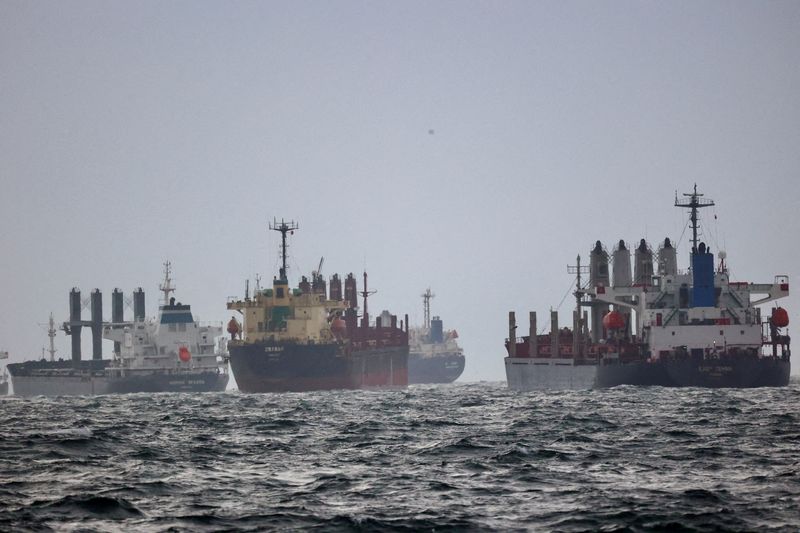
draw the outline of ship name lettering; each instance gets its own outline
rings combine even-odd
[[[702,366],[697,368],[700,372],[704,372],[708,373],[713,372],[733,372],[733,368],[730,366]]]
[[[264,351],[268,353],[271,352],[281,352],[283,351],[283,347],[279,346],[268,346],[264,348]]]

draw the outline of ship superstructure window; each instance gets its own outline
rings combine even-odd
[[[283,287],[279,287],[277,288],[276,289],[276,297],[279,298],[284,298],[284,289]]]

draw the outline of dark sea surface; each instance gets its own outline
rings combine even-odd
[[[0,530],[203,531],[232,530],[470,530],[639,531],[683,529],[703,531],[799,530],[800,518],[800,383],[786,388],[747,390],[666,389],[625,387],[597,391],[516,393],[497,382],[414,387],[397,391],[345,391],[274,395],[247,395],[242,393],[130,395],[69,398],[0,398]]]

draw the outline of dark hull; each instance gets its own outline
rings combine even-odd
[[[8,383],[6,382],[2,382],[4,383],[0,383],[0,396],[4,396],[8,394]]]
[[[456,380],[463,372],[465,365],[465,357],[460,354],[442,354],[431,357],[423,357],[413,353],[409,355],[408,364],[408,379],[409,383],[417,384],[434,383],[450,383]]]
[[[225,390],[229,380],[229,375],[221,372],[197,372],[193,373],[167,374],[155,374],[136,376],[112,377],[109,381],[109,393],[147,393],[170,392],[216,392]]]
[[[775,387],[788,385],[791,365],[788,359],[743,357],[716,360],[690,359],[650,362],[642,361],[626,363],[604,362],[597,367],[596,387],[612,387],[621,385],[684,387],[732,388]]]
[[[408,383],[408,346],[403,346],[368,349],[347,354],[341,344],[278,344],[257,343],[249,344],[229,345],[231,368],[240,391],[251,393],[272,392],[300,392],[320,390],[405,387]]]
[[[227,386],[229,375],[221,372],[209,371],[182,372],[178,373],[156,372],[119,376],[111,369],[109,360],[87,360],[75,364],[71,361],[33,361],[8,365],[15,395],[26,396],[43,395],[47,396],[64,395],[89,395],[122,393],[199,392],[224,391]]]

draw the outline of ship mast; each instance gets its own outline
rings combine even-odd
[[[48,331],[49,342],[49,346],[50,346],[48,351],[50,355],[50,362],[54,361],[56,350],[54,344],[54,339],[56,335],[56,331],[54,319],[52,311],[49,316]]]
[[[281,234],[281,252],[282,266],[279,273],[280,280],[284,282],[288,282],[287,273],[287,233],[299,229],[299,225],[293,221],[287,222],[282,219],[279,224],[275,218],[272,223],[269,224],[269,229],[280,232]]]
[[[430,287],[421,295],[424,302],[424,326],[426,330],[430,330],[431,317],[430,316],[430,300],[436,295],[432,293]]]
[[[369,318],[368,313],[367,302],[368,296],[376,293],[378,291],[368,291],[367,280],[367,275],[366,270],[363,275],[364,279],[364,290],[360,293],[363,298],[363,310],[362,319],[365,327],[369,327]]]
[[[693,193],[683,193],[683,196],[688,198],[685,200],[679,201],[676,193],[675,206],[691,209],[690,219],[692,230],[692,253],[696,253],[698,244],[698,232],[699,222],[698,209],[715,205],[713,200],[700,198],[704,195],[697,192],[697,186],[695,183]]]
[[[164,264],[165,279],[163,283],[159,285],[159,290],[164,293],[164,305],[169,305],[169,294],[175,291],[175,287],[172,286],[171,271],[171,262],[167,260]]]
[[[581,346],[580,339],[580,333],[582,329],[581,307],[584,293],[582,289],[581,273],[590,273],[590,266],[581,266],[581,258],[579,254],[576,259],[576,265],[567,265],[568,273],[576,274],[576,289],[574,293],[576,300],[576,309],[573,314],[573,352],[576,356],[581,355],[579,351]]]

